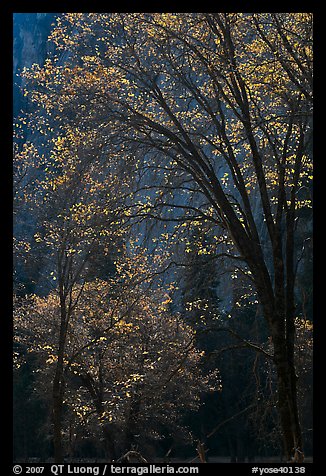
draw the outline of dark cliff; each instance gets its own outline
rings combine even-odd
[[[29,105],[21,93],[20,89],[23,84],[21,77],[19,75],[23,68],[32,66],[35,63],[42,65],[50,51],[51,45],[47,42],[47,38],[57,15],[56,13],[15,13],[13,22],[14,26],[13,31],[13,61],[14,89],[13,93],[14,101],[13,105],[14,111],[14,116],[17,116],[22,109],[25,112]]]

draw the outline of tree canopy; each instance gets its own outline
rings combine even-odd
[[[65,365],[74,338],[86,345],[97,372],[96,378],[83,362],[73,361],[82,383],[73,390],[85,389],[93,399],[101,384],[99,374],[103,371],[107,382],[120,380],[126,390],[131,375],[143,375],[144,361],[131,350],[142,347],[147,332],[153,334],[154,369],[164,363],[159,373],[148,377],[153,387],[176,357],[167,350],[171,344],[180,355],[180,374],[184,371],[185,380],[176,380],[174,384],[200,393],[200,375],[191,370],[199,355],[192,343],[189,356],[186,336],[200,330],[200,321],[231,336],[272,361],[275,374],[274,385],[285,458],[303,461],[303,443],[298,404],[296,331],[303,316],[297,277],[311,237],[312,147],[312,13],[67,13],[59,15],[49,38],[56,49],[44,63],[24,70],[25,94],[34,108],[32,115],[17,122],[15,165],[15,195],[18,210],[22,205],[38,217],[33,239],[33,252],[38,248],[47,259],[46,272],[54,290],[43,297],[33,296],[31,307],[44,306],[45,314],[58,313],[56,368],[53,379],[55,460],[62,461],[62,429],[65,395],[73,391],[66,386]],[[266,336],[242,336],[222,320],[217,292],[220,280],[213,273],[221,258],[229,276],[242,284],[234,292],[232,313],[250,303],[264,322]],[[104,385],[101,389],[101,414],[112,415],[104,403],[120,408],[113,393],[108,399]],[[99,330],[106,327],[113,306],[118,309],[117,334],[110,327],[110,339]],[[152,396],[147,412],[163,414],[167,404],[173,423],[171,400],[162,398],[160,410]],[[115,356],[130,354],[127,371],[121,363],[119,380],[110,364]],[[17,237],[17,255],[30,253],[31,243]],[[29,123],[30,135],[27,141],[21,133],[24,122]],[[137,423],[129,421],[129,445]],[[134,382],[152,395],[141,377]],[[137,295],[136,314],[127,307]],[[150,299],[142,287],[147,284],[154,294]],[[168,295],[169,311],[164,310],[164,295]],[[194,282],[196,265],[202,272]],[[103,309],[100,295],[107,291]],[[128,391],[122,394],[128,408]],[[180,293],[179,277],[186,288]],[[142,415],[135,406],[133,414]],[[76,320],[81,305],[81,319]],[[138,329],[130,335],[128,328]]]

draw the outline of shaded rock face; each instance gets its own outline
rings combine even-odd
[[[21,89],[25,86],[24,81],[20,74],[25,67],[29,68],[35,63],[43,65],[47,56],[51,53],[52,45],[46,41],[48,37],[55,19],[58,14],[52,13],[15,13],[13,16],[13,115],[14,121],[20,116],[33,111],[33,107],[28,99],[24,97]],[[31,258],[25,260],[16,257],[14,285],[15,291],[20,292],[21,288],[23,293],[30,292],[37,292],[38,288],[34,285],[40,281],[39,277],[44,267],[41,261],[33,264]],[[35,231],[35,222],[36,218],[27,210],[23,207],[15,212],[14,221],[14,235],[17,240],[27,240],[32,243],[32,238]],[[30,132],[26,126],[22,131],[26,140],[28,140]],[[16,284],[18,287],[16,291]]]
[[[54,22],[57,15],[56,13],[15,13],[13,17],[13,64],[14,86],[13,97],[14,97],[13,112],[15,117],[21,110],[26,111],[28,105],[20,91],[20,87],[23,86],[23,80],[18,76],[24,67],[31,67],[33,63],[43,64],[51,46],[46,40],[51,30],[51,26]]]

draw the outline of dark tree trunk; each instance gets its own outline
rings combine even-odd
[[[229,450],[230,458],[230,462],[232,463],[236,463],[237,460],[236,455],[236,448],[234,440],[234,437],[228,433],[228,438],[227,436]]]
[[[135,444],[135,436],[138,430],[138,415],[140,410],[141,402],[141,398],[139,393],[135,393],[133,397],[130,407],[128,420],[126,425],[125,446],[125,451],[131,450]]]
[[[274,360],[277,377],[278,410],[283,442],[283,451],[287,460],[303,457],[302,440],[297,401],[297,388],[295,366],[295,315],[294,292],[293,253],[293,236],[288,237],[286,252],[286,260],[284,265],[282,247],[280,243],[280,237],[276,233],[273,245],[274,286],[271,281],[271,275],[267,268],[264,258],[261,253],[246,253],[246,248],[242,249],[238,242],[237,246],[242,252],[252,272],[263,315],[269,327],[274,349]]]
[[[242,463],[245,462],[245,455],[244,442],[243,440],[244,436],[242,432],[238,428],[238,433],[236,437],[237,456],[237,461],[238,463]]]
[[[54,459],[56,464],[62,464],[64,460],[64,453],[62,439],[63,404],[65,388],[64,373],[64,354],[66,342],[67,326],[67,314],[65,306],[65,301],[62,292],[60,296],[61,314],[60,330],[57,357],[57,362],[55,374],[52,387],[53,409],[52,418],[53,416],[53,435]]]
[[[93,377],[88,373],[81,373],[79,376],[83,385],[88,391],[93,401],[99,421],[101,421],[105,410],[104,399],[104,391],[103,368],[102,360],[99,355],[99,380],[95,381]],[[101,423],[102,427],[103,445],[104,454],[106,459],[110,461],[114,461],[117,459],[117,455],[113,432],[114,432],[114,426],[109,423]]]
[[[274,358],[277,375],[277,383],[278,407],[283,438],[284,453],[287,460],[295,457],[297,452],[302,453],[302,437],[298,414],[296,387],[296,377],[293,359],[289,359],[285,345],[280,345],[279,339],[274,339]]]
[[[272,319],[273,323],[271,327],[271,331],[274,351],[274,360],[277,377],[277,392],[278,408],[281,431],[282,431],[284,455],[287,461],[301,454],[303,455],[302,450],[302,437],[298,411],[297,398],[296,377],[294,357],[294,345],[289,345],[289,340],[287,333],[289,326],[285,318],[278,311]],[[292,330],[293,335],[295,331],[293,322]],[[294,335],[289,339],[294,341]]]
[[[54,455],[54,459],[56,464],[62,464],[64,458],[62,440],[62,428],[63,406],[63,395],[64,391],[63,374],[63,367],[58,363],[56,373],[53,383],[53,435]]]
[[[103,428],[104,445],[105,455],[110,461],[116,461],[117,459],[117,454],[114,442],[114,437],[113,439],[111,428],[110,430],[109,425],[104,425]]]

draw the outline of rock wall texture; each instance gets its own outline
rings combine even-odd
[[[20,89],[23,84],[22,80],[19,75],[23,68],[32,66],[33,63],[43,64],[51,46],[46,40],[51,30],[51,26],[55,20],[57,13],[15,13],[13,24],[13,64],[14,86],[14,117],[22,110],[26,110],[28,104],[22,95]]]

